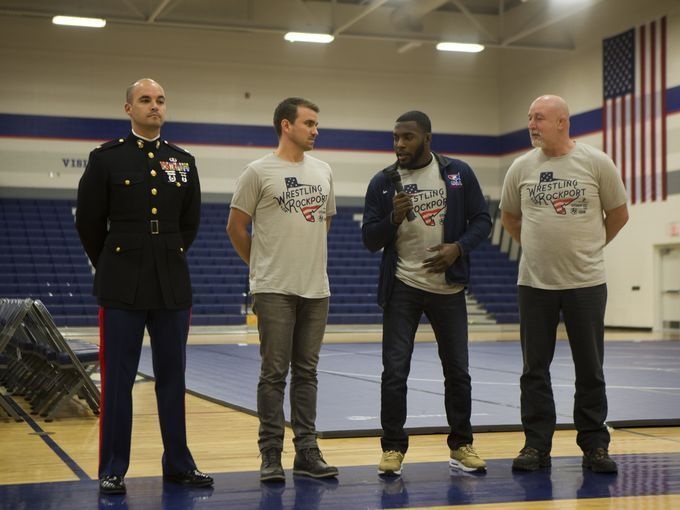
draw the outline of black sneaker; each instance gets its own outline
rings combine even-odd
[[[596,473],[615,473],[618,471],[616,462],[609,457],[608,450],[604,448],[596,448],[596,449],[584,452],[582,463],[582,466]]]
[[[525,446],[519,453],[519,454],[513,461],[512,466],[512,470],[521,471],[535,471],[545,467],[551,467],[551,458],[549,452],[540,451],[532,447]]]
[[[268,448],[261,451],[262,460],[260,470],[260,481],[265,482],[280,482],[285,481],[285,474],[281,462],[281,450],[274,448]]]
[[[338,469],[333,466],[329,466],[324,460],[319,448],[309,448],[297,451],[295,456],[293,473],[296,475],[302,475],[314,478],[331,478],[338,476]]]

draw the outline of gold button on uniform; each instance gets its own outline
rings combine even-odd
[[[182,247],[180,247],[180,252],[183,252],[184,251]]]
[[[155,196],[158,192],[156,188],[152,188],[151,190],[151,194]]]
[[[154,215],[158,214],[157,213],[157,209],[158,208],[154,207],[151,209],[151,213]]]
[[[117,254],[118,253],[121,251],[121,247],[120,246],[116,246],[115,250]]]
[[[131,183],[129,179],[126,179],[124,182],[124,183],[126,186],[130,186]]]
[[[157,173],[156,171],[152,169],[150,172],[150,174],[153,178],[154,177],[158,174]]]
[[[153,152],[149,152],[148,155],[148,157],[152,159],[154,158],[154,154]]]
[[[176,182],[176,187],[181,187],[181,183],[180,182]]]

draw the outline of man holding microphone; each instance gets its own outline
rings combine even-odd
[[[404,429],[407,412],[407,383],[417,327],[424,312],[433,328],[444,373],[446,415],[450,430],[447,442],[450,450],[449,466],[466,471],[486,471],[486,464],[474,450],[471,423],[471,383],[468,371],[468,334],[466,302],[464,289],[469,279],[469,252],[490,235],[491,223],[486,202],[472,169],[464,162],[431,152],[431,123],[427,115],[419,111],[410,111],[398,117],[393,132],[394,148],[398,161],[375,175],[369,184],[365,199],[362,233],[363,244],[372,252],[383,249],[377,302],[383,309],[383,370],[381,384],[382,457],[377,471],[382,475],[400,475],[409,437]]]

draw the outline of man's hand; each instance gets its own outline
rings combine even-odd
[[[435,252],[435,255],[424,260],[422,267],[426,268],[428,273],[443,273],[452,265],[461,254],[459,245],[456,243],[443,243],[426,249],[430,252]]]
[[[404,220],[408,212],[413,209],[412,199],[410,195],[404,192],[398,192],[393,198],[393,205],[394,209],[392,219],[393,223],[397,225],[401,224]]]

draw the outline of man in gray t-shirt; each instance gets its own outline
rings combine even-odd
[[[327,233],[336,210],[331,169],[329,165],[305,153],[313,148],[318,131],[318,106],[302,98],[288,98],[279,104],[274,114],[274,126],[280,141],[276,151],[249,164],[238,180],[231,204],[227,227],[229,237],[238,254],[249,267],[250,288],[253,295],[253,308],[257,316],[260,343],[261,369],[257,390],[257,409],[260,422],[258,443],[262,458],[260,480],[264,482],[280,482],[286,479],[281,462],[285,427],[283,405],[287,373],[291,371],[290,393],[291,419],[295,447],[294,474],[320,478],[336,477],[339,471],[325,462],[318,447],[315,425],[317,397],[317,366],[328,313],[330,291],[327,273]],[[252,224],[252,236],[247,229]]]
[[[556,415],[549,370],[554,353],[557,327],[561,313],[565,323],[575,366],[574,424],[577,430],[577,443],[583,451],[583,466],[597,472],[617,472],[617,465],[607,454],[610,438],[605,424],[607,405],[603,367],[604,335],[604,315],[607,295],[603,250],[628,220],[626,192],[615,165],[607,154],[569,138],[569,113],[567,103],[559,96],[545,95],[536,99],[530,107],[528,129],[534,149],[516,159],[506,174],[500,203],[502,224],[522,247],[518,283],[521,343],[524,363],[521,379],[521,415],[526,444],[513,462],[513,470],[532,471],[551,465],[550,453],[556,421]]]

